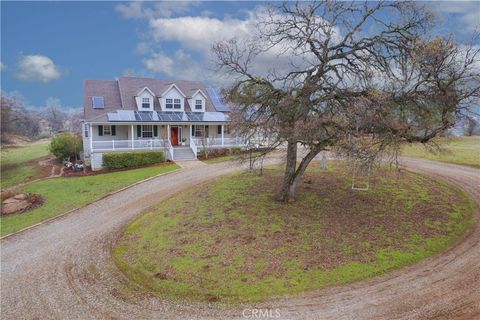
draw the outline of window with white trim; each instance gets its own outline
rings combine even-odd
[[[197,125],[195,125],[194,128],[194,137],[202,137],[203,135],[203,126]]]
[[[164,106],[168,109],[172,109],[173,107],[173,99],[171,99],[167,98],[166,101],[166,106]]]
[[[206,126],[198,125],[194,125],[193,134],[194,132],[194,137],[202,137],[204,136],[208,138],[209,134],[208,133],[208,125]]]
[[[175,98],[174,101],[174,109],[181,109],[181,99]]]
[[[142,98],[142,108],[150,108],[150,98]]]
[[[203,109],[203,105],[202,100],[195,100],[195,108],[196,110],[200,110]]]
[[[153,126],[151,125],[142,125],[141,134],[142,138],[152,138],[153,136]]]
[[[103,128],[103,135],[111,135],[111,126],[109,125],[104,125]]]
[[[84,124],[84,135],[87,139],[89,136],[89,126],[88,124]]]

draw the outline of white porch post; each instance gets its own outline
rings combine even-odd
[[[224,125],[221,125],[221,144],[223,148],[224,145]]]
[[[134,125],[131,125],[131,149],[134,150]]]
[[[93,150],[93,127],[91,123],[89,126],[89,132],[90,130],[89,134],[90,140],[89,138],[90,146],[90,155],[92,154]]]
[[[170,138],[170,126],[168,123],[167,128],[167,138],[169,143],[171,143]]]

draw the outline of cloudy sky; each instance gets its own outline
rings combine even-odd
[[[212,84],[221,84],[221,77],[213,72],[210,48],[214,41],[248,34],[253,28],[255,11],[266,3],[258,2],[22,2],[9,2],[1,1],[1,89],[7,94],[22,95],[30,107],[40,107],[51,104],[67,108],[83,106],[83,79],[112,79],[124,75],[148,76],[163,79],[183,79],[200,80]],[[436,32],[444,34],[452,33],[460,41],[468,41],[474,28],[480,25],[480,2],[428,2],[429,7],[441,18],[442,24]]]

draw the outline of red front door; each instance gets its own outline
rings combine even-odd
[[[178,137],[178,127],[172,127],[171,130],[171,141],[172,145],[177,145],[179,144]]]

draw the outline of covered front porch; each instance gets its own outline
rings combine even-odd
[[[164,150],[168,159],[174,160],[174,148],[179,147],[190,148],[196,157],[199,150],[205,147],[214,148],[219,148],[241,146],[245,145],[241,139],[232,135],[229,130],[226,124],[174,124],[157,123],[133,124],[91,123],[86,125],[84,132],[84,138],[88,144],[87,150],[91,153],[117,152],[134,151],[157,150]]]

